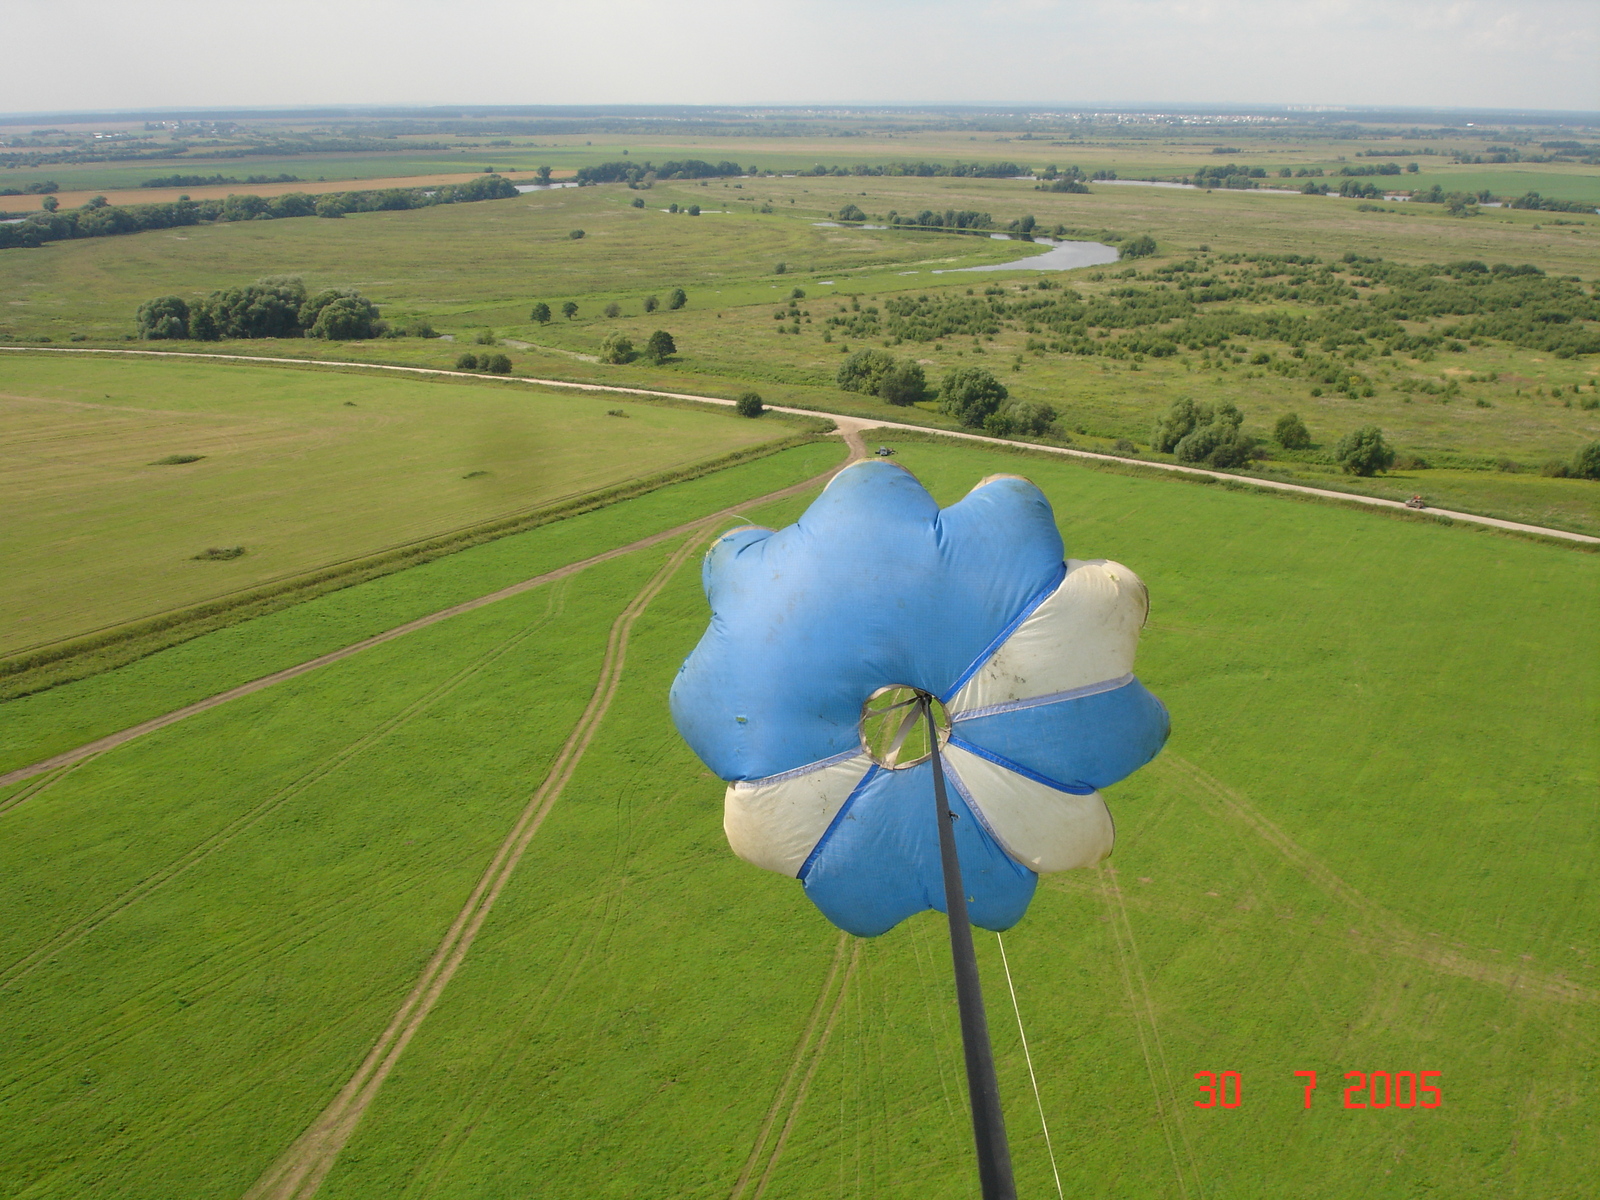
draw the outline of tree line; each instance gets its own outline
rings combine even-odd
[[[437,205],[516,197],[516,187],[499,175],[490,174],[459,184],[448,184],[433,188],[397,188],[322,194],[293,193],[272,197],[241,193],[220,199],[114,206],[97,196],[77,210],[57,210],[33,214],[21,223],[0,225],[0,249],[38,246],[52,241],[109,236],[210,223],[315,216],[337,218],[353,212],[407,210]]]
[[[158,297],[139,307],[136,319],[140,339],[213,341],[227,339],[284,338],[308,337],[344,341],[378,337],[390,331],[377,306],[352,289],[327,289],[311,295],[298,277],[267,277],[241,287],[217,291],[194,303],[175,295]]]
[[[579,168],[576,174],[577,183],[582,186],[613,182],[625,182],[635,186],[653,179],[670,180],[717,178],[739,176],[747,173],[738,163],[723,161],[715,164],[702,160],[694,159],[669,161],[656,166],[647,161],[636,161],[624,159]],[[548,170],[541,167],[541,175],[547,180]]]
[[[250,175],[243,179],[216,174],[209,176],[175,174],[141,181],[138,186],[142,188],[160,188],[244,185],[254,185],[301,182],[299,175],[281,174],[276,176]]]
[[[985,368],[968,366],[949,369],[936,390],[929,387],[922,365],[909,358],[901,359],[886,351],[870,347],[850,354],[837,372],[836,383],[841,390],[875,396],[897,406],[909,406],[936,397],[940,410],[956,418],[960,424],[998,437],[1059,435],[1063,432],[1055,426],[1057,411],[1047,404],[1011,399],[1008,389]]]

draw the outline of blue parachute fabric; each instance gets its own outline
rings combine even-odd
[[[926,762],[897,772],[874,769],[855,790],[801,871],[806,894],[833,924],[857,936],[878,936],[911,915],[929,908],[945,912],[944,889],[933,796],[932,765]],[[953,778],[947,777],[947,789],[970,920],[982,928],[1003,932],[1021,920],[1035,891],[1037,875],[1007,856],[973,812]]]
[[[1160,701],[1135,679],[1116,689],[1042,704],[1031,702],[1007,707],[987,715],[956,721],[953,737],[999,755],[1048,780],[1098,789],[1118,782],[1155,757],[1165,743],[1169,730],[1169,716]]]
[[[1031,482],[1009,476],[991,480],[943,511],[912,474],[893,464],[869,461],[843,471],[795,524],[779,531],[743,528],[720,539],[707,556],[702,576],[713,615],[708,631],[681,669],[670,694],[673,718],[689,746],[724,780],[756,780],[820,761],[858,746],[861,702],[879,687],[904,684],[943,696],[1013,621],[1060,573],[1064,550],[1047,500]]]

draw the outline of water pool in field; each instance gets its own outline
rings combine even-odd
[[[1035,238],[1033,244],[1051,246],[1047,252],[1010,262],[934,271],[933,273],[954,273],[966,271],[1036,270],[1057,271],[1112,264],[1118,261],[1119,251],[1114,247],[1097,242],[1081,241],[1054,242],[1044,238]]]

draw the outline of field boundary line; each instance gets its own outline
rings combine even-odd
[[[1376,929],[1383,941],[1369,944],[1380,951],[1412,958],[1442,973],[1519,992],[1536,994],[1546,999],[1600,1008],[1600,992],[1559,976],[1478,961],[1433,943],[1341,878],[1241,795],[1187,759],[1168,753],[1156,761],[1172,768],[1211,801],[1211,812],[1248,829],[1274,849],[1292,867],[1325,894],[1355,910]]]
[[[1265,489],[1353,503],[1383,510],[1425,514],[1515,532],[1600,547],[1600,537],[1430,506],[1413,510],[1400,501],[1188,466],[992,437],[985,435],[791,406],[767,405],[771,410],[792,415],[842,417],[857,423],[858,429],[876,428],[904,430],[1050,454],[1246,484]],[[490,379],[509,383],[617,394],[657,397],[732,407],[736,401],[703,395],[522,376],[486,376],[462,371],[374,363],[191,352],[26,346],[0,346],[0,350],[35,353],[137,355],[379,370],[475,380]]]
[[[163,867],[144,877],[79,921],[57,932],[34,950],[0,970],[0,987],[10,985],[32,973],[41,963],[82,940],[105,923],[230,844],[234,838],[295,797],[322,781],[424,712],[541,629],[549,617],[549,613],[505,639],[377,725],[317,763]],[[75,768],[71,767],[48,777],[45,787]]]
[[[1198,1165],[1178,1112],[1178,1101],[1161,1042],[1148,985],[1114,872],[1101,863],[1095,869],[1100,882],[1099,890],[1111,925],[1117,957],[1152,1087],[1157,1113],[1169,1150],[1180,1194],[1186,1200],[1190,1193],[1178,1147],[1180,1141],[1195,1177],[1195,1191],[1203,1192]],[[1151,1042],[1155,1045],[1155,1058],[1151,1053]]]
[[[804,1064],[814,1033],[825,1009],[841,966],[845,960],[849,935],[841,931],[837,939],[830,966],[807,1022],[795,1047],[788,1070],[781,1081],[766,1116],[759,1129],[750,1154],[730,1194],[730,1200],[741,1200],[765,1148],[768,1136],[795,1079]]]
[[[542,782],[511,829],[402,1005],[354,1074],[328,1106],[245,1194],[245,1200],[307,1200],[315,1193],[405,1049],[459,967],[531,841],[578,766],[608,710],[618,688],[632,626],[704,538],[715,517],[701,518],[698,536],[688,536],[614,621],[601,673],[585,709]]]
[[[629,543],[564,566],[476,598],[428,614],[342,648],[248,682],[41,761],[0,775],[0,787],[19,782],[107,751],[182,720],[352,656],[365,650],[454,617],[571,576],[588,568],[683,535],[704,524],[726,519],[739,509],[775,502],[804,492],[831,478],[841,467],[805,481]],[[852,446],[853,452],[860,444],[859,435]]]

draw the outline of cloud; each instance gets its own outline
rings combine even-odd
[[[0,54],[0,111],[34,111],[107,107],[353,103],[1041,103],[1288,103],[1600,109],[1600,9],[1589,0],[1311,0],[1287,5],[1279,0],[1010,0],[994,3],[813,0],[801,5],[741,0],[616,0],[602,8],[487,0],[447,8],[417,0],[285,1],[268,6],[152,0],[136,6],[89,0],[73,5],[73,37],[61,37],[61,8],[38,0],[13,1]]]

